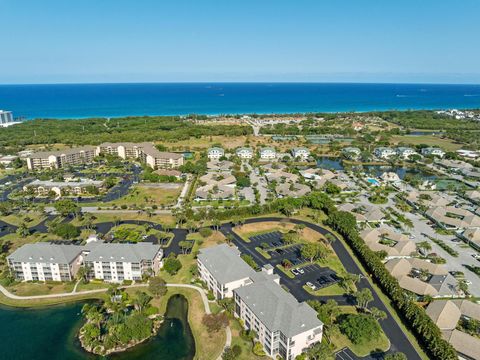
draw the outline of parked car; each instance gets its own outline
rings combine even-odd
[[[297,268],[297,270],[300,274],[304,274],[305,272],[304,273],[304,269],[300,268]]]
[[[292,268],[291,270],[292,274],[296,275],[295,276],[299,275],[299,273],[297,269],[296,268]]]
[[[310,282],[306,282],[306,286],[313,290],[316,290],[316,286]]]

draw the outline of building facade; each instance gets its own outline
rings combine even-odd
[[[13,123],[14,121],[13,117],[13,113],[10,111],[0,110],[0,124],[4,125],[6,124]]]
[[[125,280],[141,280],[143,275],[156,275],[161,267],[162,263],[163,251],[160,246],[149,243],[138,243],[134,244],[118,243],[93,243],[88,244],[85,248],[85,265],[90,271],[90,277],[108,282],[121,282]]]
[[[310,155],[310,151],[306,148],[302,147],[298,147],[293,149],[292,150],[292,155],[294,159],[300,158],[302,161],[307,161]]]
[[[207,157],[211,160],[218,160],[222,157],[224,156],[224,151],[222,148],[218,147],[211,147],[213,148],[209,148],[207,152]]]
[[[41,152],[34,153],[27,157],[27,165],[29,170],[55,169],[84,164],[91,163],[96,155],[96,151],[95,147],[89,146],[80,147],[62,150],[61,151]]]
[[[24,245],[7,257],[8,265],[12,274],[16,280],[23,281],[72,281],[81,265],[83,260],[83,247],[74,245],[56,245],[44,242]]]
[[[445,152],[441,149],[440,148],[426,147],[428,148],[423,148],[421,151],[422,155],[430,155],[442,158],[445,156]]]
[[[383,159],[387,159],[391,157],[392,156],[396,155],[396,151],[393,149],[386,147],[380,147],[374,149],[374,155],[378,158]]]
[[[239,158],[244,159],[251,159],[253,156],[253,151],[251,148],[245,147],[243,147],[236,150],[236,154]]]
[[[276,151],[275,149],[270,147],[265,147],[267,148],[262,148],[260,151],[260,158],[263,160],[274,160],[276,157]]]

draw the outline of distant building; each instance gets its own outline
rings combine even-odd
[[[15,279],[21,281],[72,281],[81,265],[83,247],[74,245],[55,245],[44,242],[29,244],[25,244],[6,258],[11,272]]]
[[[323,330],[323,323],[318,319],[315,311],[307,303],[300,303],[280,286],[278,275],[273,274],[273,269],[272,265],[266,265],[260,272],[256,272],[241,259],[239,250],[224,244],[209,248],[201,249],[197,259],[198,268],[200,276],[217,299],[234,298],[234,315],[242,320],[244,327],[255,331],[257,341],[261,343],[267,356],[274,358],[280,355],[283,359],[292,360],[310,346],[322,340]]]
[[[49,181],[35,180],[29,183],[23,187],[24,192],[32,188],[37,196],[47,196],[51,192],[55,193],[59,197],[65,195],[79,195],[88,193],[89,188],[93,187],[100,190],[103,186],[104,182],[95,180],[81,178],[76,181]]]
[[[365,125],[363,123],[359,122],[354,122],[352,125],[353,130],[357,131],[361,131],[364,127]]]
[[[91,270],[91,277],[108,282],[121,282],[125,280],[141,280],[143,275],[147,274],[152,275],[156,275],[161,267],[161,262],[163,255],[163,251],[159,245],[155,245],[151,243],[138,243],[134,244],[118,243],[100,243],[92,242],[85,247],[85,266]]]
[[[218,160],[222,157],[224,156],[224,151],[222,148],[218,147],[211,147],[213,148],[209,148],[207,152],[207,157],[211,160]]]
[[[415,155],[418,153],[413,149],[409,147],[398,147],[396,150],[396,154],[400,157],[404,159],[408,159],[410,156]]]
[[[445,156],[445,152],[442,149],[438,148],[430,147],[425,148],[421,149],[421,154],[424,155],[430,155],[442,158]]]
[[[164,152],[160,151],[151,143],[146,142],[144,143],[103,143],[98,146],[96,150],[96,154],[108,154],[118,156],[123,159],[137,159],[145,163],[153,169],[160,168],[176,168],[181,166],[184,162],[183,155],[178,153]]]
[[[476,159],[477,158],[480,156],[479,152],[471,150],[460,149],[455,152],[458,154],[458,155],[463,157]]]
[[[380,147],[374,149],[374,155],[378,158],[383,159],[387,159],[391,157],[392,156],[396,155],[396,151],[388,147]]]
[[[347,147],[342,149],[342,152],[345,156],[346,157],[350,159],[356,159],[361,155],[361,151],[359,148],[355,147]]]
[[[14,155],[5,155],[0,157],[0,164],[4,165],[5,166],[9,166],[12,162],[18,158],[18,156]]]
[[[260,158],[263,160],[274,160],[276,157],[276,151],[274,148],[270,147],[265,147],[260,150]]]
[[[297,147],[292,149],[292,155],[294,159],[300,158],[299,159],[302,161],[307,161],[310,155],[310,151],[307,148],[303,147]]]
[[[251,159],[253,156],[253,151],[251,148],[247,147],[241,147],[236,150],[236,155],[242,159]]]
[[[46,151],[33,153],[27,157],[27,165],[29,170],[34,170],[51,169],[62,168],[73,165],[78,165],[90,163],[92,162],[95,156],[95,147],[91,146],[87,146],[83,147],[79,147],[55,151]]]
[[[3,126],[7,126],[12,123],[14,122],[13,115],[14,114],[10,111],[0,110],[0,125]]]

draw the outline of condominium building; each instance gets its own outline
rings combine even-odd
[[[396,153],[400,158],[407,159],[411,156],[413,155],[417,155],[417,153],[413,148],[407,147],[399,147],[396,149]]]
[[[380,147],[374,149],[374,155],[378,158],[383,159],[387,159],[391,157],[392,156],[396,155],[396,151],[395,150],[388,147]]]
[[[265,147],[260,150],[260,158],[263,160],[274,160],[276,157],[276,151],[274,148],[270,147]]]
[[[207,157],[211,160],[218,160],[222,157],[224,156],[224,151],[222,148],[218,147],[211,147],[213,148],[209,148],[207,152]]]
[[[123,159],[137,159],[145,163],[152,168],[176,168],[180,166],[184,163],[182,154],[167,152],[161,152],[151,143],[146,142],[144,143],[103,143],[98,146],[96,150],[96,154],[107,154],[119,156]]]
[[[7,124],[12,123],[14,122],[13,115],[11,111],[0,110],[0,124]]]
[[[200,250],[197,261],[200,276],[217,299],[233,297],[235,302],[234,314],[242,320],[246,329],[254,330],[256,334],[256,340],[260,342],[268,356],[274,358],[278,355],[288,360],[292,360],[310,346],[321,341],[323,332],[323,323],[318,319],[315,311],[307,303],[300,303],[289,293],[282,289],[279,283],[279,276],[274,274],[272,265],[265,265],[261,272],[256,272],[241,259],[238,249],[224,244]]]
[[[422,148],[421,151],[422,155],[430,155],[442,158],[445,156],[445,152],[441,149],[432,147]]]
[[[253,156],[253,151],[251,148],[247,147],[241,147],[236,150],[236,154],[239,158],[244,159],[251,159]]]
[[[29,170],[36,170],[47,169],[62,168],[73,165],[79,165],[92,162],[95,156],[95,147],[91,146],[86,146],[56,151],[47,151],[34,153],[27,157],[27,165]]]
[[[124,280],[141,280],[143,274],[156,275],[161,267],[161,262],[163,255],[163,251],[160,246],[149,243],[138,243],[134,244],[120,243],[103,243],[91,242],[85,246],[85,266],[90,269],[90,277],[108,282],[121,282]]]
[[[31,188],[37,196],[46,196],[53,192],[56,196],[71,195],[76,195],[87,194],[90,188],[101,189],[105,183],[102,181],[82,178],[75,181],[50,181],[35,180],[25,185],[22,190],[27,191]]]
[[[21,281],[72,281],[81,265],[83,258],[82,253],[84,247],[73,245],[56,245],[44,242],[30,244],[25,244],[6,258],[11,272],[15,279]]]
[[[297,147],[292,149],[292,155],[294,159],[300,158],[299,159],[303,161],[309,160],[308,159],[310,155],[310,151],[307,148],[303,147]]]

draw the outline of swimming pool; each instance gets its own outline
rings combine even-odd
[[[367,178],[367,182],[368,182],[373,185],[378,186],[380,185],[379,181],[373,178]]]

